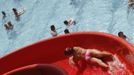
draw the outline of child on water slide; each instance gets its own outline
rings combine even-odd
[[[73,47],[71,48],[66,48],[64,52],[65,55],[68,56],[69,56],[69,64],[72,66],[76,66],[76,65],[78,61],[83,59],[87,61],[85,62],[88,62],[95,63],[104,68],[108,68],[109,66],[99,58],[109,57],[110,56],[111,58],[112,54],[110,53],[105,51],[101,51],[96,49],[85,49],[81,47]]]

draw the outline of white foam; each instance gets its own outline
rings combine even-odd
[[[124,63],[120,61],[116,55],[114,55],[113,58],[114,61],[112,61],[108,62],[109,68],[109,72],[108,70],[109,74],[114,75],[118,75],[116,74],[120,73],[120,75],[126,75],[127,74],[132,75],[129,71],[129,69],[128,71],[125,64],[122,64]]]

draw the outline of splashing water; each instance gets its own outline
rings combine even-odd
[[[110,75],[132,75],[126,67],[119,59],[115,54],[113,57],[114,61],[108,62],[109,67],[109,71],[108,71]]]

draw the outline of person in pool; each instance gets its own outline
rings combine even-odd
[[[64,21],[64,24],[68,27],[72,25],[75,25],[76,23],[77,22],[73,19],[71,18],[69,19]]]
[[[129,7],[133,7],[134,3],[134,0],[128,0],[128,3]]]
[[[14,13],[16,20],[19,21],[20,20],[20,16],[23,14],[24,14],[25,11],[24,10],[20,12],[17,12],[19,11],[15,8],[12,9],[12,10]]]
[[[66,34],[70,33],[68,29],[65,29],[64,32]]]
[[[13,26],[14,27],[12,23],[11,22],[10,20],[7,24],[4,24],[5,29],[8,30],[13,30]]]
[[[3,11],[1,12],[3,16],[3,19],[7,18],[6,17],[6,13]]]
[[[54,25],[51,25],[50,27],[51,31],[52,32],[50,32],[53,37],[58,35],[58,34]]]
[[[77,66],[78,61],[83,59],[87,62],[98,64],[100,66],[104,68],[108,68],[108,65],[99,58],[109,57],[110,56],[111,58],[112,54],[110,53],[105,51],[101,51],[96,49],[85,49],[81,47],[73,47],[71,48],[66,48],[64,52],[65,56],[69,56],[69,64],[72,66]]]
[[[126,40],[127,36],[126,38],[126,34],[125,36],[124,34],[121,30],[118,34],[119,37],[125,39]]]

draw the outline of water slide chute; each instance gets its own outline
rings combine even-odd
[[[70,66],[68,63],[68,59],[64,54],[64,49],[67,47],[80,46],[80,47],[93,49],[93,48],[110,52],[118,58],[118,60],[124,67],[123,69],[119,69],[113,70],[114,75],[130,75],[130,74],[134,75],[134,69],[133,65],[134,65],[133,61],[128,58],[131,57],[134,55],[134,48],[131,44],[126,41],[125,40],[113,35],[107,33],[99,32],[76,32],[78,33],[73,33],[65,35],[63,35],[47,39],[41,41],[36,43],[22,48],[15,51],[5,56],[0,59],[0,65],[1,71],[0,69],[0,74],[8,73],[18,68],[20,69],[22,67],[33,64],[54,64],[61,67],[70,75],[75,75],[79,71],[71,67]],[[108,71],[104,70],[100,67],[92,66],[91,68],[90,64],[82,73],[84,75],[98,75],[96,74],[103,75],[108,75],[111,73]],[[113,69],[115,69],[114,67]]]

